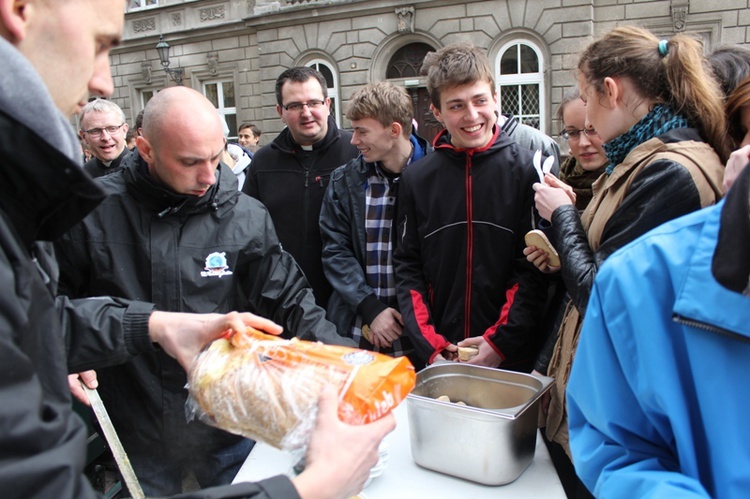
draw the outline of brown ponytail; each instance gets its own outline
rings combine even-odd
[[[726,124],[721,91],[712,74],[702,54],[701,44],[694,38],[681,34],[671,37],[660,52],[659,39],[647,30],[632,25],[616,28],[588,47],[581,56],[578,67],[588,82],[601,93],[603,89],[603,82],[606,77],[627,77],[633,84],[641,97],[668,105],[673,111],[684,115],[690,123],[714,149],[723,161],[727,160],[731,147],[726,132]]]

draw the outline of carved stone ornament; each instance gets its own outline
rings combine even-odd
[[[141,63],[142,72],[142,76],[146,83],[150,85],[152,82],[152,73],[151,62],[145,59]]]
[[[399,33],[414,33],[414,20],[415,8],[411,6],[404,7],[398,8],[395,11],[398,17],[398,29],[397,27]]]
[[[210,21],[218,19],[223,19],[225,16],[225,11],[224,6],[217,6],[200,10],[200,21],[203,22]]]
[[[138,32],[151,31],[156,29],[156,23],[155,18],[148,18],[146,19],[137,20],[133,21],[133,31]]]
[[[214,76],[218,74],[218,67],[219,57],[218,52],[212,51],[214,52],[208,52],[206,56],[206,62],[209,69],[210,74]]]
[[[672,16],[673,28],[675,32],[681,32],[685,30],[686,26],[687,17],[688,11],[688,4],[681,4],[677,5],[671,5]]]
[[[182,22],[182,14],[180,13],[173,13],[172,16],[172,22],[173,26],[181,26]]]

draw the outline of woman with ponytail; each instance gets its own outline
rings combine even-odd
[[[571,299],[566,305],[557,343],[547,374],[556,378],[547,419],[547,436],[561,444],[570,456],[565,391],[592,285],[600,265],[616,250],[662,223],[717,202],[722,195],[723,164],[729,153],[721,91],[708,70],[699,41],[685,35],[677,35],[667,40],[660,40],[645,29],[634,27],[618,27],[585,49],[578,64],[578,83],[581,96],[585,103],[587,120],[601,138],[608,162],[605,172],[593,185],[593,198],[583,214],[579,215],[571,188],[549,175],[535,186],[535,202],[541,216],[550,221],[562,267],[549,267],[545,259],[535,252],[526,257],[544,272],[560,271]]]

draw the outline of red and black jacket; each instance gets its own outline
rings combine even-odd
[[[413,164],[402,175],[397,216],[399,241],[394,257],[399,305],[405,322],[405,328],[422,359],[428,363],[449,344],[474,336],[484,336],[503,359],[502,368],[529,369],[543,339],[536,326],[546,295],[545,279],[523,256],[524,234],[533,227],[534,193],[531,185],[539,179],[532,163],[532,151],[519,146],[496,127],[495,134],[489,145],[481,149],[465,150],[453,148],[446,130],[435,138],[435,153]]]

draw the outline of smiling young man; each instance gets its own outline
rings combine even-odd
[[[425,156],[431,149],[425,140],[417,136],[412,130],[413,110],[411,98],[405,90],[390,83],[375,83],[365,86],[351,97],[346,114],[353,127],[351,143],[359,149],[361,155],[333,172],[321,210],[320,225],[323,242],[323,264],[326,275],[335,290],[328,304],[328,318],[337,325],[340,334],[355,339],[360,347],[396,356],[413,354],[413,349],[407,338],[403,337],[403,323],[396,300],[392,255],[396,235],[393,226],[400,175],[407,166]]]
[[[427,74],[432,112],[446,128],[435,138],[435,152],[403,172],[399,193],[398,226],[399,240],[394,253],[397,295],[405,329],[423,362],[431,363],[439,359],[456,360],[458,346],[477,345],[480,353],[469,363],[487,366],[529,371],[544,339],[538,334],[537,318],[546,297],[546,285],[541,276],[524,258],[524,234],[532,228],[533,198],[532,184],[539,179],[532,165],[532,151],[519,146],[497,127],[497,100],[492,70],[486,56],[479,48],[467,43],[458,43],[426,55],[422,71]]]
[[[228,312],[234,310],[251,310],[282,324],[287,334],[328,343],[346,342],[324,318],[325,312],[314,304],[312,292],[291,256],[281,249],[266,209],[256,200],[238,192],[236,175],[219,161],[225,144],[220,118],[212,104],[199,93],[186,87],[173,87],[160,91],[145,107],[142,136],[138,138],[138,153],[127,157],[120,171],[96,180],[109,193],[105,200],[57,243],[61,291],[74,298],[109,294],[133,299],[146,297],[161,310],[187,312]],[[194,421],[186,424],[184,408],[187,397],[185,372],[175,361],[162,352],[144,353],[125,364],[97,371],[101,395],[147,496],[162,496],[180,492],[183,473],[192,470],[203,487],[230,483],[252,447],[252,442]]]
[[[126,135],[128,131],[128,125],[123,111],[118,105],[111,101],[103,99],[96,99],[85,105],[80,114],[80,135],[86,143],[93,156],[90,160],[84,164],[84,169],[94,178],[108,174],[118,170],[123,158],[130,152],[126,145]]]
[[[321,73],[310,67],[294,67],[283,72],[276,80],[277,111],[286,128],[269,144],[263,147],[254,155],[243,191],[261,201],[268,209],[282,245],[298,262],[314,291],[316,302],[324,308],[333,290],[325,277],[321,260],[322,244],[318,222],[323,197],[332,171],[358,155],[358,149],[350,143],[351,132],[338,129],[330,111],[330,100],[327,95],[327,84]]]

